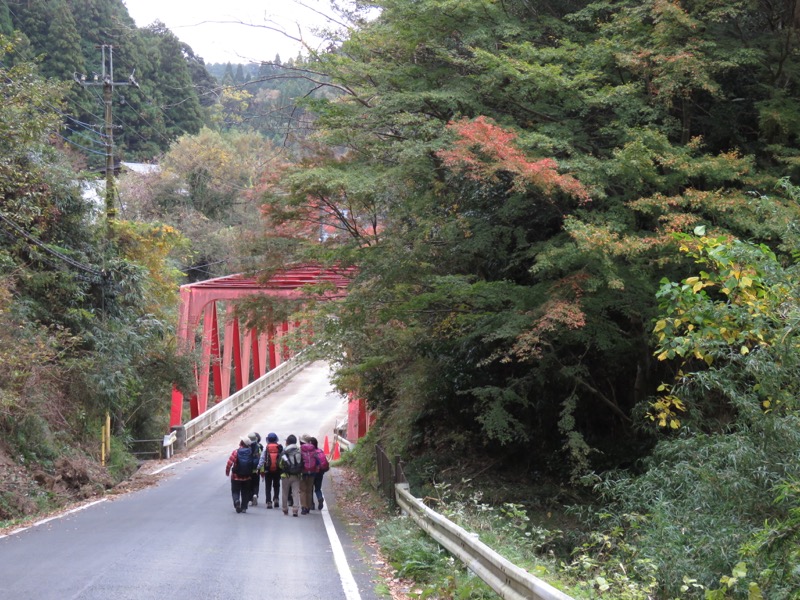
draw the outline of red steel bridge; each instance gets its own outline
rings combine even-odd
[[[329,299],[343,296],[354,272],[348,269],[335,269],[304,265],[278,272],[266,281],[240,275],[232,275],[180,286],[179,342],[185,351],[192,351],[200,344],[200,364],[196,372],[197,392],[189,398],[190,418],[195,418],[207,410],[209,401],[218,402],[244,387],[265,374],[291,357],[291,352],[284,340],[301,323],[285,321],[275,322],[268,317],[265,330],[249,329],[243,326],[235,312],[236,301],[255,295],[267,295],[299,300],[308,295],[307,286],[327,284],[331,289],[322,296]],[[351,400],[348,413],[348,439],[356,440],[366,433],[366,412],[363,400]],[[172,395],[170,427],[177,427],[183,424],[184,394],[174,387]]]

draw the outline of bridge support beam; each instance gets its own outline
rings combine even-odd
[[[265,331],[244,330],[234,312],[235,302],[257,293],[293,299],[303,299],[305,286],[329,283],[332,290],[322,296],[329,299],[343,296],[352,275],[352,270],[321,269],[313,266],[303,266],[275,274],[266,282],[235,275],[182,286],[180,290],[181,301],[178,334],[181,351],[192,352],[200,341],[200,363],[195,373],[196,391],[188,400],[190,418],[195,418],[207,410],[209,401],[218,402],[249,384],[251,372],[255,380],[289,359],[291,352],[287,342],[291,331],[300,327],[300,322],[274,322],[270,317]],[[176,387],[172,391],[170,425],[173,429],[182,425],[185,400],[183,392]],[[224,314],[225,321],[221,328],[218,319],[218,314]]]

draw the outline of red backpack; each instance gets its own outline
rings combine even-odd
[[[268,456],[266,461],[267,463],[267,471],[274,473],[279,470],[279,457],[280,451],[278,443],[268,443],[266,451],[267,449]]]
[[[301,451],[303,463],[303,473],[318,473],[318,462],[315,448],[309,444],[304,444],[301,447]]]
[[[323,450],[317,448],[316,453],[319,468],[319,472],[323,473],[327,472],[330,468],[329,462]]]

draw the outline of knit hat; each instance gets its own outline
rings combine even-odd
[[[300,437],[300,441],[303,443],[310,443],[311,439],[309,435],[308,434],[304,434]]]
[[[287,445],[293,444],[297,444],[297,439],[295,435],[291,434],[287,436],[286,441]]]
[[[271,443],[274,443],[278,441],[278,437],[276,433],[270,432],[267,437],[267,441]]]

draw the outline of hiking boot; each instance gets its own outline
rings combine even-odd
[[[279,505],[279,496],[275,496],[273,500],[273,505],[277,508]]]
[[[252,502],[252,506],[257,506],[258,502],[258,497],[257,495],[253,495]]]
[[[318,510],[322,511],[324,504],[324,498],[320,498],[318,502]]]
[[[292,514],[293,517],[298,517],[298,513],[297,512],[293,512],[293,516]]]
[[[268,509],[272,509],[273,507],[273,503],[269,501],[267,501],[266,508]]]
[[[242,511],[241,504],[239,500],[235,500],[237,501],[234,501],[234,506],[237,513],[241,513]]]
[[[310,514],[309,513],[309,509],[307,508],[302,508],[301,510],[301,514],[304,515]]]
[[[290,511],[287,510],[283,510],[283,514],[286,516],[288,516],[288,512]]]

